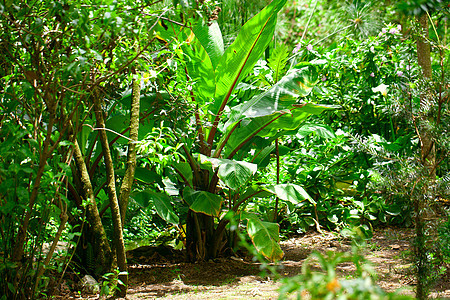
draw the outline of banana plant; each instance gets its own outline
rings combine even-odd
[[[286,202],[313,201],[301,187],[289,184],[269,186],[254,185],[251,180],[260,167],[259,163],[266,161],[273,149],[271,142],[280,136],[294,132],[309,115],[318,114],[333,107],[308,103],[299,103],[299,98],[308,95],[318,80],[317,66],[309,63],[298,64],[288,71],[285,76],[266,90],[248,100],[235,98],[235,88],[253,69],[256,63],[260,60],[273,37],[278,13],[287,0],[274,0],[260,12],[244,24],[234,42],[225,49],[220,30],[217,23],[195,25],[188,29],[179,27],[179,34],[173,35],[175,25],[160,27],[159,37],[166,38],[176,36],[181,44],[180,59],[185,60],[185,72],[188,83],[191,87],[190,96],[196,107],[195,114],[196,136],[180,137],[186,160],[173,165],[179,180],[184,187],[180,196],[189,209],[186,221],[186,247],[190,260],[201,260],[215,258],[225,249],[228,241],[226,229],[231,218],[238,218],[246,225],[247,231],[256,249],[269,260],[280,260],[283,254],[278,244],[279,224],[260,221],[258,216],[244,211],[251,198],[275,195]],[[167,195],[162,193],[147,193],[157,205],[156,209],[162,217],[167,216],[169,222],[176,220]]]

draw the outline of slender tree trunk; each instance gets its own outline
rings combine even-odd
[[[99,95],[95,93],[94,104],[94,110],[98,128],[100,128],[99,135],[100,141],[102,145],[107,176],[107,191],[110,202],[114,232],[114,242],[116,251],[118,268],[119,268],[119,282],[118,286],[119,290],[115,294],[120,297],[125,297],[128,283],[128,278],[126,256],[123,235],[123,230],[118,199],[116,191],[114,167],[106,133],[103,129],[106,128],[102,110],[101,107],[101,99]]]
[[[119,196],[120,216],[121,214],[122,227],[125,223],[125,218],[130,195],[135,173],[136,167],[136,143],[138,139],[139,124],[140,102],[140,98],[141,82],[139,77],[133,79],[132,86],[132,100],[131,104],[130,127],[130,140],[128,144],[127,163],[125,174],[122,183],[120,190]]]
[[[80,148],[76,138],[74,140],[74,157],[79,172],[80,178],[82,184],[83,198],[87,200],[88,204],[86,207],[86,217],[93,236],[89,238],[93,246],[96,264],[102,274],[108,273],[111,271],[112,261],[112,253],[99,213],[95,198],[94,192],[86,165]]]
[[[427,235],[433,235],[432,231],[427,230],[426,220],[433,215],[430,208],[427,204],[429,189],[433,189],[433,184],[436,176],[435,165],[436,161],[435,156],[435,148],[431,128],[434,122],[434,117],[432,114],[434,103],[432,93],[428,88],[428,82],[432,79],[431,56],[431,47],[428,41],[429,36],[428,21],[428,14],[423,14],[417,20],[420,31],[417,40],[417,53],[418,63],[422,69],[422,73],[425,84],[420,96],[420,111],[418,131],[421,143],[421,161],[427,174],[425,178],[424,189],[420,195],[413,196],[415,217],[415,244],[414,246],[416,259],[417,275],[416,299],[427,299],[429,290],[430,280],[428,277],[430,270],[427,254],[430,248]]]
[[[421,156],[422,162],[430,172],[430,176],[432,180],[435,178],[435,147],[429,124],[433,122],[433,117],[429,111],[434,105],[433,97],[430,91],[424,91],[421,95],[421,107],[423,116],[421,122],[422,123],[419,129],[421,138]],[[431,57],[431,47],[428,41],[429,36],[428,27],[428,18],[427,14],[423,14],[418,20],[421,31],[418,37],[417,44],[417,52],[418,62],[422,69],[422,74],[425,81],[430,81],[432,76]]]

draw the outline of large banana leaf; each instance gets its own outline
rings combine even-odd
[[[157,182],[162,184],[162,179],[160,175],[159,175],[155,172],[141,167],[137,167],[136,169],[134,179],[147,184],[151,184]],[[125,169],[118,169],[120,170],[115,170],[115,174],[120,176],[124,176],[125,172]]]
[[[336,107],[334,106],[321,105],[308,103],[308,104],[295,106],[289,111],[278,112],[271,115],[259,117],[252,119],[248,119],[241,123],[240,127],[236,128],[230,135],[226,145],[225,157],[230,158],[244,145],[251,139],[256,136],[269,137],[275,137],[280,135],[287,131],[291,131],[298,128],[305,119],[312,114],[319,114],[325,110],[336,109]]]
[[[264,52],[272,38],[276,23],[278,11],[284,6],[287,0],[274,0],[258,14],[244,24],[235,40],[226,50],[218,64],[215,70],[215,75],[216,87],[214,101],[209,109],[214,117],[213,127],[209,134],[208,140],[209,144],[213,141],[217,124],[231,94],[237,84],[251,71],[253,67]]]
[[[310,64],[301,66],[292,70],[267,91],[232,109],[229,119],[224,126],[226,132],[223,136],[216,151],[217,155],[221,152],[227,141],[228,141],[226,157],[235,150],[237,145],[242,148],[243,142],[247,142],[255,135],[264,136],[258,133],[266,127],[270,129],[279,129],[283,131],[296,129],[305,118],[312,113],[320,113],[322,110],[313,109],[314,104],[309,104],[301,108],[297,103],[298,98],[308,95],[316,83],[318,78],[317,67]],[[243,122],[237,129],[238,122]],[[245,120],[252,117],[253,121]],[[286,120],[288,123],[281,121],[277,119]],[[244,133],[241,128],[246,128]],[[280,127],[288,125],[286,128]],[[283,113],[287,115],[282,117]]]
[[[267,91],[254,97],[240,106],[233,109],[234,110],[239,110],[242,115],[248,118],[252,118],[269,115],[279,111],[283,111],[291,108],[297,101],[298,97],[303,97],[308,95],[317,82],[318,75],[316,66],[311,65],[309,66],[305,66],[300,69],[293,69]],[[239,117],[235,113],[234,118]]]
[[[155,208],[159,216],[166,221],[173,224],[178,224],[179,220],[178,216],[174,213],[171,202],[171,198],[165,193],[159,193],[151,192],[152,197]]]
[[[203,213],[207,215],[214,216],[219,216],[221,209],[221,205],[223,200],[220,196],[204,191],[193,191],[190,187],[186,187],[183,192],[183,196],[186,202],[190,204],[190,209],[194,211],[194,212]]]
[[[249,181],[252,176],[256,173],[258,165],[242,161],[224,160],[223,161],[219,168],[218,175],[221,180],[229,187],[234,190],[238,190],[240,188],[244,187]]]
[[[174,163],[173,166],[178,174],[181,178],[181,181],[183,181],[188,185],[192,186],[193,182],[193,172],[188,162],[181,162],[179,163]]]
[[[149,190],[146,190],[134,193],[130,196],[143,208],[148,208],[152,202],[156,210],[156,211],[161,218],[166,221],[173,224],[178,224],[179,220],[178,216],[174,213],[171,202],[171,198],[165,193],[160,193]]]
[[[213,97],[215,90],[214,71],[211,59],[201,42],[192,31],[187,40],[188,43],[182,46],[183,51],[189,58],[186,65],[187,67],[187,74],[190,78],[190,82],[192,83],[192,87],[193,93],[197,102],[202,104],[209,99]]]
[[[275,223],[267,222],[260,220],[257,215],[249,213],[242,213],[242,218],[248,220],[247,225],[247,231],[251,239],[253,244],[259,253],[260,253],[269,260],[274,261],[280,260],[283,256],[283,252],[279,245],[279,225]]]
[[[201,164],[205,164],[205,162],[210,162],[213,167],[216,168],[218,167],[218,175],[221,180],[229,187],[234,190],[236,190],[242,187],[246,186],[252,176],[256,173],[258,166],[255,164],[243,161],[238,161],[234,160],[213,158],[207,157],[203,155],[200,155]]]
[[[306,123],[308,124],[303,124],[299,130],[298,131],[296,135],[299,138],[303,138],[308,135],[312,133],[313,133],[319,136],[327,139],[331,139],[336,138],[336,135],[332,129],[328,125],[320,124]]]
[[[275,150],[276,146],[272,144],[263,148],[254,156],[252,160],[253,162],[254,163],[258,165],[258,168],[265,168],[270,162],[270,156]]]
[[[217,22],[213,21],[209,26],[204,26],[203,24],[199,24],[193,28],[193,32],[200,42],[208,54],[210,58],[213,68],[215,69],[222,56],[224,52],[224,47],[222,35],[219,27]]]
[[[281,199],[281,200],[288,201],[294,204],[298,204],[304,200],[308,200],[312,203],[314,203],[314,201],[304,189],[300,186],[293,184],[279,184],[272,186],[266,187],[266,190],[271,192]]]
[[[339,106],[332,105],[328,105],[316,104],[309,103],[305,104],[294,105],[294,107],[291,111],[291,114],[284,114],[279,118],[278,118],[268,126],[264,127],[258,134],[258,136],[265,137],[277,137],[284,134],[289,133],[294,134],[309,115],[318,115],[327,110],[335,110],[339,108]]]

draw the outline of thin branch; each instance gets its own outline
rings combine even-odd
[[[92,125],[88,124],[84,124],[81,126],[86,126],[91,128],[93,131],[102,130],[108,131],[113,133],[123,138],[128,140],[131,143],[139,143],[139,141],[135,141],[115,131],[111,129],[104,127],[106,128],[94,128]]]

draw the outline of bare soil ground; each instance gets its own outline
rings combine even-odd
[[[261,264],[252,261],[250,257],[219,258],[213,261],[201,263],[184,263],[182,254],[164,247],[141,247],[128,253],[130,282],[127,299],[277,299],[280,283],[275,281],[269,276],[261,276]],[[366,250],[366,256],[372,263],[378,275],[377,283],[387,291],[395,291],[402,288],[402,293],[414,295],[414,278],[408,260],[411,254],[410,241],[413,234],[410,229],[398,228],[386,228],[376,230]],[[303,235],[294,237],[282,242],[282,247],[285,253],[284,259],[278,267],[278,272],[284,277],[289,277],[300,273],[302,263],[309,254],[315,250],[322,252],[332,251],[343,252],[350,251],[351,243],[330,232],[319,233],[315,232],[309,232]],[[450,299],[450,273],[443,274],[431,294],[432,298]],[[342,264],[337,270],[343,277],[352,275],[354,268],[347,264]],[[69,293],[64,298],[98,298],[98,295],[76,295]]]

